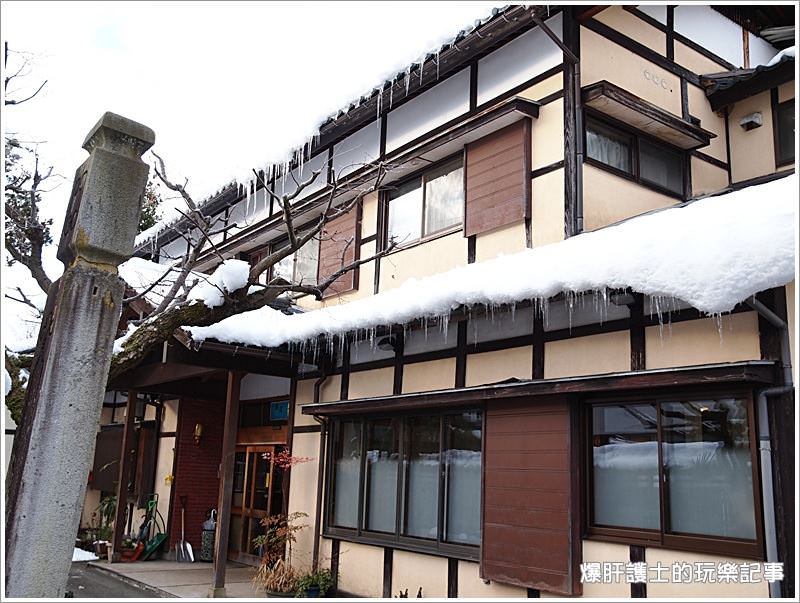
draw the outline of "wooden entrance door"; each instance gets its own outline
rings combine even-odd
[[[260,520],[270,515],[283,513],[282,471],[274,462],[275,454],[284,447],[279,445],[237,446],[236,450],[228,557],[237,561],[254,565],[258,563],[259,557],[252,540],[265,532]]]

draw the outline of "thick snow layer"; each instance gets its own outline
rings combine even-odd
[[[8,395],[12,388],[12,379],[8,371],[4,366],[4,396]]]
[[[229,259],[219,265],[212,275],[196,285],[190,293],[188,299],[193,300],[201,300],[209,307],[221,306],[224,301],[224,292],[232,292],[244,287],[248,280],[250,265],[242,260]]]
[[[793,46],[782,50],[773,57],[773,58],[765,65],[769,67],[774,65],[778,63],[785,57],[792,59],[795,59],[795,51],[797,47]]]
[[[798,177],[794,175],[765,184],[638,217],[617,225],[516,254],[459,268],[419,280],[410,280],[394,290],[344,304],[300,314],[287,316],[268,307],[230,317],[212,326],[188,328],[195,340],[213,338],[224,342],[263,346],[273,346],[310,339],[322,334],[333,334],[407,322],[422,317],[442,316],[461,305],[512,303],[532,298],[545,299],[562,292],[580,292],[627,287],[644,294],[681,299],[709,314],[724,313],[755,293],[791,282],[795,271],[795,227],[797,223]]]
[[[5,347],[12,352],[17,353],[23,353],[35,349],[37,343],[38,335],[19,339],[11,340],[5,342]]]
[[[91,561],[99,559],[98,556],[93,553],[76,547],[73,552],[72,561],[74,562]]]
[[[141,292],[154,282],[159,279],[169,270],[171,272],[166,276],[144,296],[145,300],[155,306],[159,304],[168,292],[179,272],[177,269],[162,265],[137,257],[133,257],[119,266],[118,270],[121,278],[131,287],[138,292]],[[190,274],[189,279],[193,278]]]

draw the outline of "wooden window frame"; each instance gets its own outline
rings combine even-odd
[[[400,413],[382,413],[353,417],[345,416],[331,422],[330,436],[326,448],[326,461],[324,491],[325,503],[323,509],[323,536],[352,542],[473,561],[479,561],[480,546],[449,542],[444,537],[444,516],[447,503],[444,484],[445,417],[465,412],[481,412],[481,452],[483,456],[483,437],[485,414],[484,406],[466,406],[441,410],[423,410]],[[404,461],[406,454],[406,418],[420,416],[434,416],[439,418],[439,475],[437,537],[432,539],[403,535],[402,530],[405,520],[405,479]],[[367,498],[366,493],[366,458],[365,449],[368,421],[389,418],[398,425],[398,457],[401,461],[398,465],[397,478],[394,534],[366,529]],[[342,421],[354,421],[359,423],[360,469],[357,495],[357,528],[346,528],[332,525],[331,520],[334,502],[332,488],[334,476],[334,449]],[[481,480],[480,493],[475,494],[482,496],[483,484]]]
[[[778,117],[779,113],[789,107],[791,112],[794,113],[795,98],[789,99],[782,102],[778,102],[778,97],[777,88],[771,89],[771,105],[773,130],[775,165],[776,169],[792,165],[795,163],[794,144],[792,146],[792,155],[788,157],[780,157],[780,143],[782,138],[782,131],[779,127]],[[784,133],[783,135],[788,135],[788,133]]]
[[[755,559],[765,559],[765,549],[758,448],[757,418],[752,389],[726,389],[714,388],[707,390],[679,390],[666,393],[644,392],[637,394],[587,398],[582,405],[582,425],[584,492],[584,535],[590,539],[635,545]],[[670,533],[666,511],[664,480],[664,466],[662,461],[663,435],[661,424],[660,402],[681,401],[727,397],[745,400],[748,414],[748,431],[751,457],[753,506],[756,538],[753,540],[705,535]],[[598,526],[594,522],[592,423],[592,409],[597,406],[655,403],[658,422],[657,430],[659,485],[659,500],[660,528],[656,529]]]
[[[466,183],[462,180],[463,190],[461,220],[457,223],[431,232],[425,233],[426,197],[425,176],[448,164],[461,160],[461,169],[465,170],[465,151],[461,150],[431,164],[426,167],[396,181],[387,186],[398,188],[418,180],[422,193],[422,208],[420,218],[420,237],[403,243],[397,243],[395,250],[404,250],[436,239],[463,230],[465,213]],[[392,201],[391,196],[391,190],[386,190],[380,201],[383,205],[385,218],[383,225],[379,224],[377,232],[381,234],[382,250],[388,246],[389,238],[389,206]]]
[[[690,153],[659,139],[645,134],[629,126],[602,113],[586,107],[583,132],[585,153],[584,163],[603,170],[623,178],[643,187],[682,201],[690,198]],[[627,172],[604,163],[589,156],[586,141],[586,135],[591,121],[597,123],[602,127],[617,131],[621,134],[631,138],[631,173]],[[640,140],[644,140],[655,147],[670,153],[678,155],[681,159],[682,192],[677,192],[651,182],[641,177],[640,170]]]

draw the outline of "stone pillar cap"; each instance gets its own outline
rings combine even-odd
[[[82,146],[86,151],[90,152],[100,139],[106,138],[102,134],[117,134],[133,143],[140,156],[155,143],[155,134],[152,129],[142,124],[112,112],[106,112],[89,132],[86,137]]]

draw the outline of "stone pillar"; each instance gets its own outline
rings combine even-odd
[[[7,480],[6,534],[6,596],[60,598],[64,594],[88,476],[93,460],[95,440],[125,285],[117,274],[117,266],[131,256],[149,168],[140,158],[156,139],[152,129],[112,113],[106,113],[89,133],[82,147],[91,154],[77,171],[57,255],[65,265],[65,272],[50,290],[38,342],[21,424],[14,443]]]

